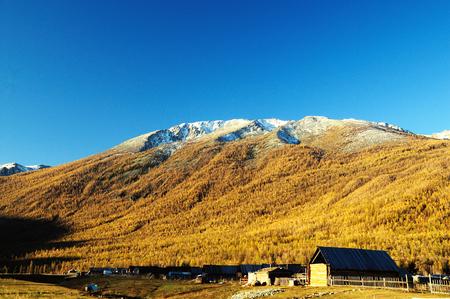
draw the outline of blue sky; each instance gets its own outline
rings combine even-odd
[[[43,1],[0,0],[0,163],[15,161],[27,164],[44,163],[53,165],[81,158],[107,149],[124,140],[149,131],[188,121],[239,118],[262,118],[299,119],[306,115],[321,115],[333,118],[354,118],[391,122],[418,133],[430,133],[450,128],[450,1],[322,1],[318,0],[276,1],[257,0],[251,1],[147,1],[67,0]]]

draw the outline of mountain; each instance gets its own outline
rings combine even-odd
[[[228,142],[245,138],[251,136],[267,135],[271,133],[278,142],[289,144],[298,144],[319,137],[327,131],[332,129],[336,130],[343,129],[357,131],[357,135],[345,139],[351,143],[359,143],[358,148],[369,145],[381,143],[388,141],[403,139],[406,134],[412,134],[412,133],[397,126],[386,123],[364,121],[351,119],[337,120],[333,120],[325,117],[315,116],[310,116],[298,121],[288,121],[276,119],[259,119],[255,120],[237,119],[225,121],[221,120],[211,121],[204,121],[189,123],[184,123],[166,129],[154,131],[128,140],[118,145],[113,149],[124,152],[138,152],[143,151],[163,145],[172,145],[172,151],[184,145],[186,142],[210,139],[221,142]]]
[[[322,117],[307,117],[298,121],[262,120],[234,120],[190,123],[152,132],[126,141],[105,152],[45,170],[0,178],[0,239],[7,240],[0,248],[0,270],[3,264],[13,269],[60,272],[72,268],[86,269],[96,266],[163,265],[235,263],[306,263],[317,245],[382,249],[387,250],[401,266],[419,270],[448,271],[450,263],[450,141],[427,138],[389,124],[355,120],[335,120]]]
[[[446,130],[444,131],[430,135],[430,137],[438,139],[445,139],[449,140],[450,138],[450,130]]]
[[[9,163],[2,165],[0,165],[0,176],[6,176],[18,173],[24,172],[37,170],[50,167],[51,166],[42,165],[38,165],[24,166],[20,164],[13,162],[14,163]]]

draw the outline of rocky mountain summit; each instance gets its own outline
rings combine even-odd
[[[188,123],[184,123],[165,129],[154,131],[128,140],[118,145],[113,149],[128,152],[139,152],[170,143],[177,148],[187,142],[211,139],[218,142],[229,142],[255,136],[268,135],[276,142],[287,144],[295,144],[306,143],[311,140],[323,137],[332,131],[354,132],[343,137],[348,145],[347,150],[375,144],[403,139],[407,135],[414,134],[398,126],[382,122],[374,122],[351,119],[335,120],[320,116],[308,116],[300,120],[258,119],[254,120],[242,119],[203,121]]]

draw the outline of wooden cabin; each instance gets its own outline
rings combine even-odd
[[[308,269],[308,281],[310,286],[329,286],[330,278],[334,276],[345,277],[398,277],[400,276],[400,270],[386,251],[378,250],[372,250],[349,248],[327,247],[318,247],[315,252],[310,261]]]
[[[277,278],[281,278],[290,277],[292,276],[292,272],[286,269],[278,267],[269,267],[271,268],[266,268],[259,270],[258,271],[249,273],[248,278],[248,283],[253,285],[258,283],[262,285],[274,285],[276,277]]]

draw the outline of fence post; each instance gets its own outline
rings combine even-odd
[[[364,285],[364,281],[362,276],[361,278],[361,283],[363,287]]]
[[[405,275],[406,283],[407,292],[409,292],[408,276],[407,274]]]
[[[429,274],[429,283],[430,293],[433,293],[432,285],[432,281],[431,274]]]
[[[383,279],[383,287],[386,288],[386,280],[384,276]]]

